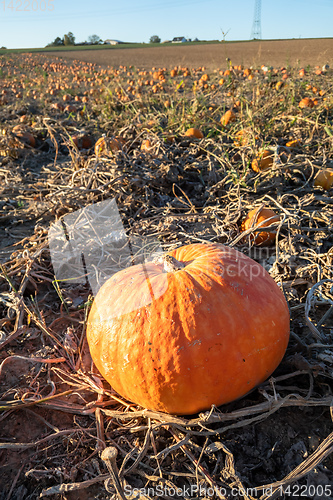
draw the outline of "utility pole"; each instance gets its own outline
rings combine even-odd
[[[261,39],[261,0],[255,0],[255,4],[254,17],[252,28],[251,39]]]

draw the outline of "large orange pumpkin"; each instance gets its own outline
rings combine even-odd
[[[100,373],[121,396],[146,408],[175,414],[190,414],[232,401],[244,395],[267,378],[279,364],[285,352],[289,337],[289,311],[284,297],[277,285],[262,266],[238,251],[219,244],[192,244],[175,249],[168,254],[163,262],[151,262],[122,270],[110,278],[100,289],[93,303],[87,322],[87,338],[92,358]]]

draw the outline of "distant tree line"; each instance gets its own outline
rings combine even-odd
[[[50,42],[47,46],[47,47],[51,47],[64,46],[85,45],[97,45],[103,43],[103,42],[99,36],[95,34],[89,36],[87,41],[86,41],[79,43],[75,43],[75,37],[72,32],[69,32],[63,36],[61,39],[59,36],[55,38],[53,42]]]

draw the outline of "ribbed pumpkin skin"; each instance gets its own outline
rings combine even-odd
[[[184,269],[167,273],[163,271],[163,264],[148,263],[144,266],[138,265],[118,272],[101,287],[94,301],[87,321],[87,338],[92,358],[100,373],[121,396],[146,408],[175,414],[190,414],[237,399],[265,380],[279,364],[285,352],[289,338],[289,312],[284,296],[274,281],[260,265],[236,250],[217,244],[195,244],[180,247],[169,254],[187,265]]]

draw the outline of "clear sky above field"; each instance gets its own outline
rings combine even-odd
[[[250,39],[254,15],[255,0],[128,0],[122,3],[114,0],[101,0],[97,1],[87,0],[0,0],[0,45],[9,48],[24,48],[43,47],[59,36],[61,38],[70,31],[74,34],[76,42],[83,42],[91,35],[96,34],[103,40],[110,38],[128,42],[149,42],[151,35],[158,35],[162,41],[178,36],[202,40],[221,40],[225,37],[229,41]],[[262,0],[261,19],[262,39],[333,37],[333,0]]]

